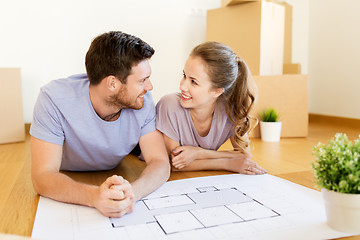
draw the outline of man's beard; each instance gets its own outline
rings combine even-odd
[[[126,87],[125,89],[121,89],[118,94],[115,94],[111,96],[110,97],[106,102],[109,106],[113,106],[115,108],[120,110],[125,108],[129,108],[138,110],[142,108],[144,105],[144,101],[139,102],[138,97],[135,99],[131,100],[127,94]],[[143,95],[147,92],[145,90],[144,92],[139,95]]]

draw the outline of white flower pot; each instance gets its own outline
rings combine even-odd
[[[343,232],[355,234],[360,234],[360,194],[350,194],[340,193],[333,191],[329,191],[325,189],[322,189],[323,199],[324,197],[327,218],[327,222],[330,227],[336,230]]]
[[[278,142],[280,141],[281,131],[281,127],[282,123],[280,122],[262,122],[261,120],[260,125],[260,129],[261,137],[262,141],[269,142]]]

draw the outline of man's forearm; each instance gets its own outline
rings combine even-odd
[[[39,194],[53,199],[58,201],[94,207],[100,211],[104,215],[108,217],[120,217],[127,213],[131,212],[133,210],[134,198],[130,184],[120,176],[115,175],[107,178],[106,181],[99,186],[94,186],[81,183],[75,181],[63,174],[51,172],[46,172],[33,178],[35,188]]]
[[[149,194],[158,188],[164,183],[167,181],[170,175],[170,166],[168,162],[169,161],[151,161],[146,167],[141,174],[140,177],[130,184],[132,185],[135,197],[135,201],[137,201]]]
[[[35,189],[40,195],[59,201],[69,203],[77,204],[94,207],[94,202],[96,193],[98,190],[98,186],[89,185],[77,182],[73,180],[69,177],[61,173],[57,172],[43,172],[45,173],[40,173],[33,177],[33,181]]]

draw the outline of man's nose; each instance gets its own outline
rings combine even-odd
[[[146,91],[150,91],[153,90],[153,86],[150,80],[149,80],[145,88]]]

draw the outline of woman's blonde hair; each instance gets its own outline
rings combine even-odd
[[[235,149],[248,152],[249,140],[246,134],[257,124],[257,120],[255,118],[255,123],[251,124],[253,118],[250,116],[250,112],[256,100],[257,89],[255,84],[252,79],[251,75],[246,63],[235,54],[229,46],[216,42],[205,42],[195,47],[190,54],[190,56],[200,57],[206,64],[207,73],[212,81],[212,86],[214,89],[223,88],[224,92],[218,99],[218,101],[225,101],[228,118],[234,123],[234,140],[241,149]]]

